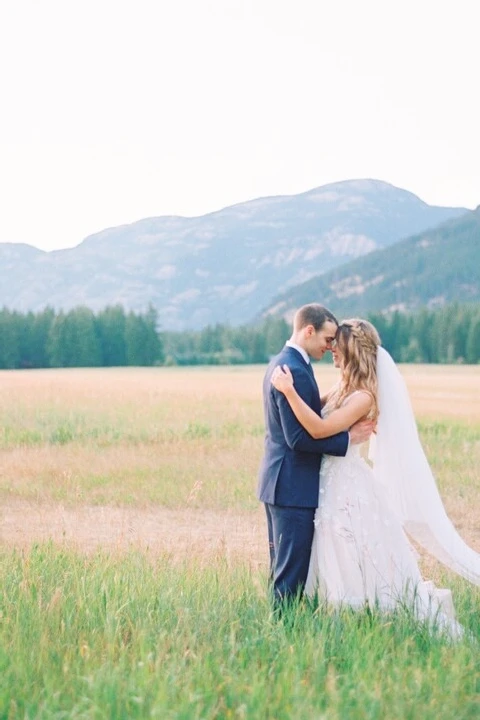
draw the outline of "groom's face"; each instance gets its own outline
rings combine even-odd
[[[320,360],[329,349],[330,351],[336,335],[337,326],[334,322],[326,321],[320,330],[316,331],[312,325],[308,327],[312,329],[309,332],[307,352],[313,359]]]

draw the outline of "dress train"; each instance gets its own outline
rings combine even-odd
[[[417,561],[418,555],[410,542],[396,513],[390,504],[386,489],[377,479],[371,467],[361,454],[359,446],[350,446],[345,458],[323,456],[320,476],[319,506],[315,516],[315,528],[306,593],[311,596],[318,592],[320,599],[336,606],[348,606],[359,609],[367,605],[385,611],[391,611],[401,606],[411,608],[418,619],[431,620],[442,626],[446,626],[452,634],[461,635],[461,629],[456,620],[451,590],[436,588],[432,582],[423,580]],[[323,412],[328,415],[328,406]]]

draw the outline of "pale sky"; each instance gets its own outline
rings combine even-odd
[[[409,190],[430,204],[472,207],[480,205],[480,103],[479,96],[480,44],[478,40],[477,0],[0,0],[0,60],[1,102],[0,119],[0,242],[25,242],[46,250],[75,246],[91,233],[146,217],[171,214],[195,216],[261,196],[299,193],[330,182],[355,178],[377,178]]]

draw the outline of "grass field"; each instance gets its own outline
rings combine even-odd
[[[408,615],[389,617],[368,614],[300,611],[291,628],[271,622],[265,589],[267,560],[263,514],[254,493],[263,440],[260,367],[240,368],[68,370],[0,373],[0,556],[0,718],[414,718],[472,718],[480,716],[479,631],[480,592],[425,558],[422,563],[426,575],[453,588],[458,618],[470,632],[457,644],[415,625]],[[480,367],[408,366],[402,369],[414,404],[422,440],[452,520],[468,542],[480,552]],[[337,376],[332,366],[316,366],[320,388],[327,389]]]

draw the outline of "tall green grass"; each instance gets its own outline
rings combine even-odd
[[[195,720],[220,718],[331,719],[387,719],[458,720],[478,717],[480,709],[480,595],[459,581],[454,590],[460,621],[470,630],[461,641],[453,642],[443,635],[416,624],[408,614],[388,616],[359,612],[316,610],[303,605],[283,623],[272,619],[262,578],[241,566],[230,568],[220,557],[209,567],[200,569],[193,564],[175,565],[165,558],[153,560],[144,555],[86,557],[40,544],[27,553],[4,551],[1,557],[0,692],[0,717],[16,720],[155,718]]]
[[[194,547],[189,562],[144,554],[86,556],[45,543],[25,552],[0,547],[0,720],[169,718],[202,719],[245,718],[354,720],[358,718],[444,720],[480,717],[480,591],[455,578],[435,575],[436,582],[453,588],[458,617],[468,632],[458,643],[413,621],[406,612],[391,616],[301,607],[282,624],[272,619],[263,575],[246,559],[233,563],[212,552],[210,567],[197,561]],[[242,386],[244,371],[184,372],[179,384],[178,372],[157,371],[8,374],[0,407],[0,499],[20,498],[77,505],[96,503],[141,506],[152,503],[171,508],[258,509],[253,487],[262,451],[263,426],[260,396],[261,368]],[[474,527],[480,482],[480,424],[454,419],[420,419],[420,435],[444,497],[456,511],[456,518]]]

